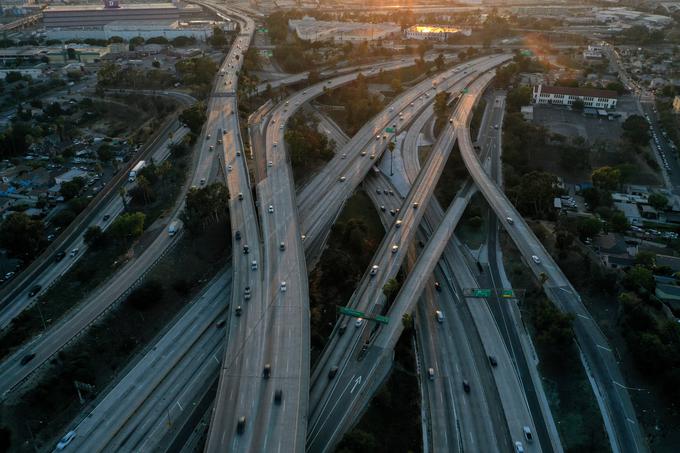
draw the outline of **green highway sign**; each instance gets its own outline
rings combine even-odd
[[[515,295],[513,290],[511,289],[505,289],[501,291],[501,298],[515,298]]]
[[[387,317],[378,315],[373,318],[375,321],[380,323],[387,324],[389,323],[389,318]]]
[[[491,290],[487,289],[475,289],[474,291],[473,289],[472,297],[478,297],[485,298],[490,297],[491,294]]]
[[[257,30],[261,33],[268,33],[268,29],[266,28],[261,28]]]
[[[388,133],[394,133],[395,131],[396,130],[392,127],[388,127],[384,130]]]
[[[461,91],[463,94],[467,94],[469,90],[467,89],[469,88],[465,88]]]
[[[345,307],[340,307],[339,312],[340,310],[340,314],[356,317],[362,317],[362,319],[365,315],[366,314],[360,311]]]

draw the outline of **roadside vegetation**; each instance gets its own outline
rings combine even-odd
[[[112,310],[106,314],[82,336],[55,356],[44,369],[38,371],[34,379],[19,389],[0,405],[0,417],[4,429],[10,430],[13,448],[32,440],[39,449],[45,448],[82,409],[73,381],[95,386],[92,391],[82,391],[85,400],[90,401],[97,398],[99,391],[105,388],[130,361],[138,353],[176,316],[216,273],[225,266],[230,255],[230,235],[224,234],[230,222],[223,199],[213,195],[224,191],[212,185],[192,192],[187,196],[189,204],[210,199],[216,203],[207,208],[218,214],[203,222],[196,232],[187,231],[170,252],[159,261],[136,287]]]
[[[318,263],[309,273],[309,282],[312,364],[316,361],[328,338],[338,317],[337,312],[338,307],[347,305],[357,285],[370,263],[372,257],[384,235],[384,229],[368,195],[362,191],[358,191],[348,199],[342,212],[333,226],[325,249]]]
[[[395,348],[395,362],[392,370],[386,381],[372,399],[366,411],[353,429],[346,433],[336,449],[338,453],[410,452],[415,453],[422,451],[422,434],[421,425],[420,394],[415,366],[415,353],[412,346],[414,332],[410,318]]]
[[[120,192],[126,211],[115,219],[108,229],[102,231],[98,226],[92,227],[84,234],[88,249],[75,265],[68,270],[55,284],[41,294],[34,305],[20,314],[9,326],[0,333],[0,357],[4,357],[33,336],[57,322],[71,309],[81,303],[99,286],[105,282],[123,265],[139,253],[158,232],[156,227],[143,238],[143,233],[151,227],[156,219],[167,214],[174,203],[184,182],[189,156],[187,143],[180,143],[173,147],[171,158],[158,165],[152,162],[140,172],[135,189],[129,194]],[[28,227],[21,221],[22,228],[15,227],[13,234],[24,234]],[[43,236],[26,236],[21,242],[23,248],[30,237]],[[8,240],[12,237],[2,235]],[[62,259],[73,259],[67,256]]]
[[[318,120],[300,110],[290,118],[287,124],[284,136],[286,143],[286,148],[290,157],[295,182],[297,186],[303,185],[322,165],[333,157],[336,151],[336,143],[318,131]]]

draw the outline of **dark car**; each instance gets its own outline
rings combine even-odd
[[[274,397],[274,402],[277,404],[281,404],[282,398],[282,391],[281,389],[277,389],[275,392]]]
[[[237,241],[241,240],[241,234],[239,230],[238,229],[235,233],[235,238]]]
[[[240,416],[237,423],[237,432],[238,434],[242,434],[244,432],[246,424],[246,417],[244,416]]]
[[[336,375],[339,369],[339,367],[338,366],[334,366],[329,370],[328,377],[329,379],[333,379]]]
[[[66,255],[67,254],[63,251],[61,251],[56,254],[55,259],[56,262],[60,262]]]
[[[28,294],[29,297],[32,297],[36,295],[42,288],[42,286],[40,285],[36,285],[34,286],[33,286]]]
[[[465,392],[468,393],[470,392],[470,385],[468,381],[467,380],[463,380],[462,384]]]
[[[223,320],[219,320],[216,324],[216,328],[221,328],[225,326],[226,324],[226,320],[222,319]]]
[[[20,360],[20,364],[23,365],[25,365],[31,361],[35,357],[35,353],[31,353],[27,355],[26,355]]]
[[[103,216],[103,221],[105,222],[109,220],[110,219],[110,215],[107,214]]]
[[[493,356],[488,356],[489,362],[492,367],[496,367],[498,364],[496,358]]]
[[[439,282],[435,281],[435,288],[437,291],[441,291],[441,286]]]

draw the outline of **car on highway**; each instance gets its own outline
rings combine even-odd
[[[60,262],[66,255],[65,251],[59,251],[55,256],[55,262]]]
[[[347,155],[348,154],[344,153],[341,155],[341,159],[346,159]]]
[[[360,154],[362,156],[366,156],[367,152],[364,150],[362,150]]]
[[[488,357],[489,362],[492,367],[496,367],[498,365],[497,360],[494,356],[490,355]]]
[[[241,234],[239,230],[236,230],[235,235],[235,240],[239,241],[240,239],[241,241]]]
[[[395,226],[396,228],[400,228],[402,224],[402,219],[401,221],[400,219],[395,222]]]
[[[268,210],[269,213],[274,213],[274,209],[273,205],[269,205]]]
[[[375,276],[377,273],[379,269],[379,266],[377,265],[373,265],[370,271],[370,275],[373,276]]]
[[[338,366],[334,366],[329,370],[328,377],[329,379],[333,379],[337,374],[339,368]]]
[[[392,216],[395,216],[396,212],[396,211],[392,209],[392,210],[389,211]]]
[[[286,292],[287,290],[287,283],[284,281],[282,281],[280,285],[280,288],[281,292]]]
[[[73,248],[75,249],[72,249],[70,253],[70,257],[74,257],[78,254],[79,250],[78,248]]]
[[[430,380],[434,380],[435,373],[434,369],[430,367],[429,369],[428,367],[428,377]]]
[[[283,242],[281,242],[279,246],[279,248],[281,251],[285,251],[286,247],[285,248],[285,243]]]
[[[245,430],[246,422],[246,417],[244,416],[240,416],[237,422],[237,433],[242,435]]]
[[[438,323],[443,323],[444,319],[444,315],[443,314],[440,310],[436,310],[435,313],[435,317]]]
[[[518,441],[516,442],[515,443],[515,452],[518,453],[524,453],[524,451],[525,451],[522,443]]]
[[[256,260],[253,260],[251,264],[251,269],[254,271],[258,269],[258,264]]]
[[[200,185],[205,185],[206,183],[206,178],[201,178],[200,183]]]
[[[233,168],[232,169],[232,165],[228,165],[227,167],[227,171],[230,172],[231,172]]]
[[[470,391],[470,385],[468,381],[467,380],[463,380],[462,382],[463,390],[467,393],[471,392]]]
[[[272,167],[273,166],[273,162],[270,160],[267,165],[268,167]]]
[[[238,195],[238,200],[242,201],[243,199],[243,193],[239,192]]]
[[[275,392],[274,397],[274,402],[277,404],[281,404],[282,400],[282,391],[281,389],[277,389]]]
[[[109,214],[105,214],[107,215],[104,215],[102,220],[105,222],[109,220],[111,216]]]
[[[540,258],[538,256],[534,255],[532,255],[532,259],[536,264],[540,264],[541,262]]]
[[[417,209],[419,207],[419,203],[415,202],[414,202],[412,206],[413,206],[413,209]]]
[[[384,205],[381,205],[380,208],[381,211],[384,212],[386,211],[386,209]]]
[[[56,447],[57,450],[64,450],[73,440],[76,436],[76,432],[74,431],[69,431],[65,436],[61,438]]]
[[[240,316],[242,312],[242,308],[240,305],[235,308],[235,314],[236,316]]]
[[[357,327],[357,328],[362,326],[364,320],[362,319],[364,318],[357,318],[357,320],[355,322],[355,327]]]
[[[381,189],[376,189],[376,194],[382,194],[382,193]]]
[[[339,179],[340,182],[342,182],[346,181],[346,177],[345,176],[341,176]]]
[[[226,320],[223,319],[216,322],[215,327],[219,329],[220,328],[224,327],[226,324]]]
[[[30,353],[26,355],[22,357],[22,358],[20,361],[20,365],[25,365],[30,362],[34,358],[36,354],[34,353]]]
[[[436,290],[439,292],[441,291],[441,286],[439,282],[437,281],[435,281],[434,285]]]
[[[524,436],[527,442],[532,442],[533,440],[533,435],[530,427],[528,426],[524,426],[523,429]]]
[[[507,220],[508,224],[512,225],[514,224],[514,220],[510,217],[506,217],[506,222]]]
[[[263,377],[264,379],[268,379],[271,375],[271,364],[267,364],[264,366],[263,373]]]
[[[212,151],[210,152],[214,151],[214,145],[210,145],[209,147],[209,151]]]
[[[396,253],[398,251],[399,247],[399,246],[395,244],[395,245],[392,246],[391,251],[392,253]]]
[[[247,244],[243,246],[243,252],[244,254],[248,254],[249,252],[249,247]]]
[[[250,300],[251,298],[251,289],[248,285],[244,290],[244,299],[246,300]]]
[[[29,297],[32,297],[36,295],[42,288],[42,286],[40,285],[36,285],[32,287],[28,294]]]

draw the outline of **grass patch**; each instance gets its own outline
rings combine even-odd
[[[387,381],[380,389],[370,403],[367,410],[356,426],[344,436],[337,449],[339,453],[354,453],[365,452],[369,453],[416,452],[422,451],[422,439],[419,390],[415,369],[415,359],[412,347],[412,329],[406,329],[395,347],[395,366]]]
[[[488,211],[486,202],[480,194],[476,193],[471,200],[461,218],[455,232],[459,239],[464,243],[472,250],[478,249],[485,243],[488,226]]]
[[[486,100],[483,98],[481,98],[475,107],[473,113],[470,124],[470,134],[473,140],[476,140],[484,113],[486,106]]]
[[[346,306],[384,235],[384,229],[368,195],[363,191],[357,191],[346,203],[342,213],[333,227],[326,247],[316,267],[309,274],[309,287],[311,319],[311,344],[312,364],[317,359],[327,340],[335,323],[337,306]]]
[[[126,301],[110,312],[73,344],[57,354],[24,393],[13,395],[0,405],[0,416],[5,426],[11,430],[15,447],[22,445],[34,437],[36,445],[40,450],[52,444],[54,437],[60,434],[81,409],[73,384],[74,380],[94,385],[96,389],[104,389],[137,352],[150,342],[202,287],[204,282],[211,278],[225,265],[230,254],[230,235],[223,234],[229,227],[229,218],[210,226],[201,236],[184,235],[176,247],[161,260],[146,276],[142,285],[152,289],[155,297],[140,304],[137,298]],[[87,398],[96,398],[94,393]]]

